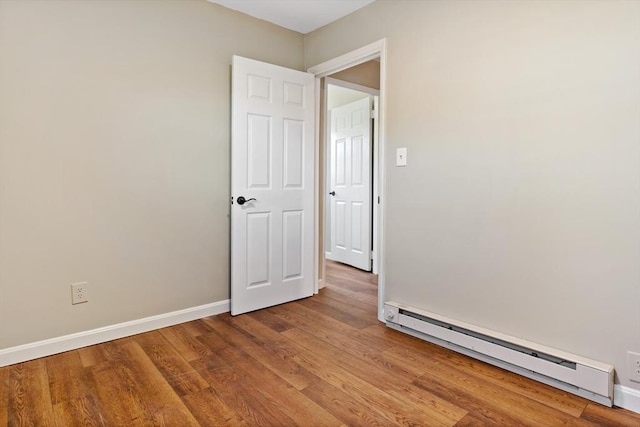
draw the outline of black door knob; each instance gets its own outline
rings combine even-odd
[[[335,196],[336,192],[335,194],[335,191],[331,191],[329,194],[332,196]]]
[[[254,198],[246,199],[245,197],[241,196],[239,196],[236,201],[239,205],[243,205],[248,202],[257,200]]]

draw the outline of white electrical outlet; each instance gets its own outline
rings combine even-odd
[[[630,380],[633,381],[640,382],[640,353],[636,353],[629,351],[627,353],[628,365]]]
[[[82,283],[71,284],[72,300],[72,304],[78,304],[88,302],[88,296],[87,292],[88,282],[80,282]]]

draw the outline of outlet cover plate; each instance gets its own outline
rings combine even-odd
[[[627,355],[629,375],[631,381],[640,382],[640,353],[637,353],[629,351],[628,350]]]
[[[71,285],[72,299],[72,305],[88,302],[88,296],[87,292],[88,282],[82,282],[76,283]]]

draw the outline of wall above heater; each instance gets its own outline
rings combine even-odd
[[[564,352],[442,316],[422,310],[393,302],[386,302],[384,308],[385,319],[389,327],[527,377],[608,406],[613,406],[613,382],[614,368],[610,365]]]

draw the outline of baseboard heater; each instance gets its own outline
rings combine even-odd
[[[574,355],[459,321],[422,310],[393,302],[386,302],[384,306],[384,316],[388,327],[392,328],[524,376],[602,404],[608,406],[613,406],[613,380],[614,370],[613,366]]]

